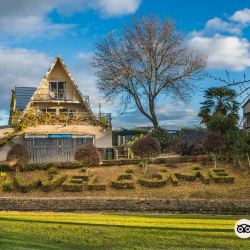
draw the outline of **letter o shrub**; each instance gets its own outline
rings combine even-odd
[[[95,146],[89,145],[82,145],[76,150],[75,155],[75,160],[79,162],[82,162],[85,166],[90,167],[98,166],[100,162],[100,154],[98,150]]]

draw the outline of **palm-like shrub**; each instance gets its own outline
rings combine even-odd
[[[25,146],[21,144],[14,144],[13,146],[8,152],[6,160],[9,165],[15,167],[17,171],[20,167],[27,165],[26,164],[28,163],[29,159],[29,154]]]
[[[230,119],[232,118],[230,116],[226,116],[219,113],[217,113],[213,115],[207,124],[207,127],[209,131],[214,132],[220,133],[224,135],[225,133],[226,135],[227,131],[235,130],[237,128],[237,124],[236,124],[234,119]]]
[[[98,166],[100,162],[100,154],[96,147],[91,145],[82,145],[76,150],[75,155],[75,160],[81,162],[87,167],[89,167]]]
[[[225,87],[213,87],[206,90],[204,95],[205,101],[200,104],[202,105],[198,115],[202,120],[200,121],[207,126],[208,130],[212,132],[219,132],[225,134],[229,129],[236,129],[239,117],[238,112],[239,108],[239,104],[236,100],[237,96],[237,92],[235,90]]]

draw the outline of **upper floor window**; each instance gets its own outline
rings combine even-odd
[[[45,113],[56,113],[56,109],[44,108],[46,109],[40,109],[40,112]]]
[[[66,82],[62,82],[52,81],[54,82],[49,82],[49,91],[50,99],[53,100],[65,100],[66,98]]]

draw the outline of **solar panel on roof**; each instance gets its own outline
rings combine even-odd
[[[22,111],[24,110],[29,101],[33,95],[36,89],[36,87],[15,87],[16,104],[16,108]]]

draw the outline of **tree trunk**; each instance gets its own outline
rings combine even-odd
[[[155,101],[153,97],[151,95],[149,98],[149,102],[150,112],[152,120],[151,119],[154,129],[156,129],[160,126],[159,125],[155,112],[155,103],[154,103]]]
[[[250,160],[248,152],[247,155],[248,167],[250,170]]]
[[[159,126],[157,119],[156,118],[153,120],[152,121],[154,129],[157,129]]]
[[[144,167],[144,176],[146,176],[147,172],[148,163],[148,159],[146,157]]]

